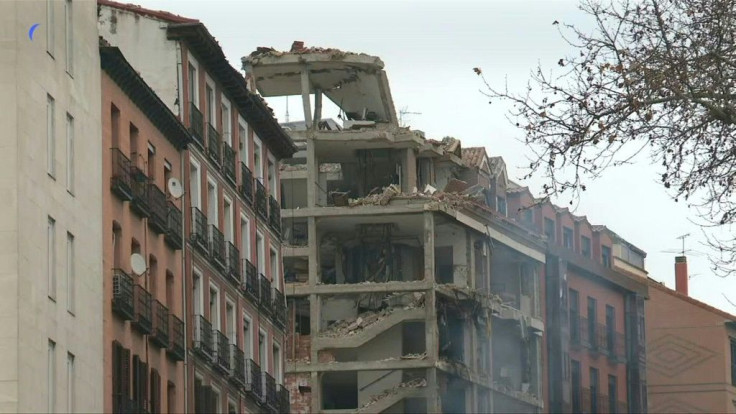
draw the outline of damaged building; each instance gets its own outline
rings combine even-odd
[[[294,156],[281,162],[283,262],[288,311],[285,378],[293,412],[540,412],[544,410],[545,380],[544,292],[545,240],[497,211],[491,162],[483,149],[463,150],[458,139],[430,140],[422,132],[399,126],[383,62],[377,57],[332,49],[308,48],[296,41],[288,53],[262,47],[242,60],[250,84],[264,97],[301,96],[305,121],[283,125],[298,148]],[[340,107],[339,120],[324,119],[321,111],[325,97]]]

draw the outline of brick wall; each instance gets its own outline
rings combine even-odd
[[[306,373],[301,373],[299,374],[290,374],[286,375],[285,380],[286,387],[290,393],[291,413],[311,413],[311,399],[310,374]]]

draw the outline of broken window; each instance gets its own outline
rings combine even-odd
[[[437,283],[448,284],[453,283],[454,279],[453,252],[453,246],[440,246],[435,248],[435,269],[436,281]]]
[[[323,374],[322,379],[322,387],[323,409],[354,409],[358,408],[358,372],[354,371],[346,372],[328,372]]]

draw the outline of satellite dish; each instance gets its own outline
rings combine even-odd
[[[167,186],[169,194],[175,199],[178,199],[182,197],[184,193],[182,184],[178,179],[174,178],[170,178],[168,181]]]
[[[130,263],[132,271],[135,275],[140,276],[144,274],[147,270],[146,261],[144,257],[141,254],[135,253],[130,256]]]

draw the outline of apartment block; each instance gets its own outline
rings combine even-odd
[[[0,412],[99,412],[103,410],[102,389],[102,284],[98,283],[102,273],[102,218],[100,118],[100,71],[94,3],[65,1],[0,2],[0,20],[3,26],[0,64],[2,100],[0,116],[4,131],[0,140],[0,244],[0,382]],[[31,42],[27,34],[30,26],[41,23]]]
[[[181,180],[183,169],[183,151],[191,141],[188,131],[143,80],[118,49],[102,42],[100,46],[102,73],[102,109],[103,211],[104,322],[105,412],[180,412],[184,410],[184,362],[186,350],[183,297],[183,227],[180,194],[168,184],[172,180]],[[136,257],[145,267],[135,264]]]
[[[279,125],[263,99],[249,90],[243,76],[228,63],[221,48],[203,24],[196,20],[122,3],[99,0],[98,24],[101,36],[123,52],[132,65],[187,129],[192,141],[183,155],[182,181],[185,195],[180,200],[183,216],[183,303],[186,347],[184,377],[184,412],[289,412],[289,397],[284,385],[284,359],[286,312],[282,264],[279,161],[292,155],[295,149],[292,141]]]
[[[532,231],[546,237],[546,283],[547,367],[549,387],[549,412],[646,412],[646,354],[644,324],[644,304],[647,294],[647,275],[644,264],[646,253],[603,226],[591,224],[586,217],[573,215],[567,208],[560,208],[547,201],[534,199],[529,190],[506,180],[494,180],[496,209]]]
[[[288,316],[286,382],[293,412],[541,412],[544,408],[544,279],[545,246],[543,240],[489,208],[483,184],[469,185],[467,179],[482,183],[490,177],[484,152],[477,157],[485,162],[480,169],[469,165],[458,140],[449,137],[441,141],[426,139],[422,132],[399,127],[383,62],[377,57],[332,49],[308,48],[296,41],[289,52],[260,48],[242,61],[248,78],[263,96],[297,96],[306,121],[283,125],[298,147],[295,155],[282,161],[282,228]],[[341,123],[322,117],[322,102],[327,97],[341,109]]]
[[[674,267],[676,282],[675,290],[649,278],[649,299],[646,303],[646,324],[648,400],[649,412],[736,413],[736,316],[698,301],[688,295],[689,276],[686,256],[677,256]]]

